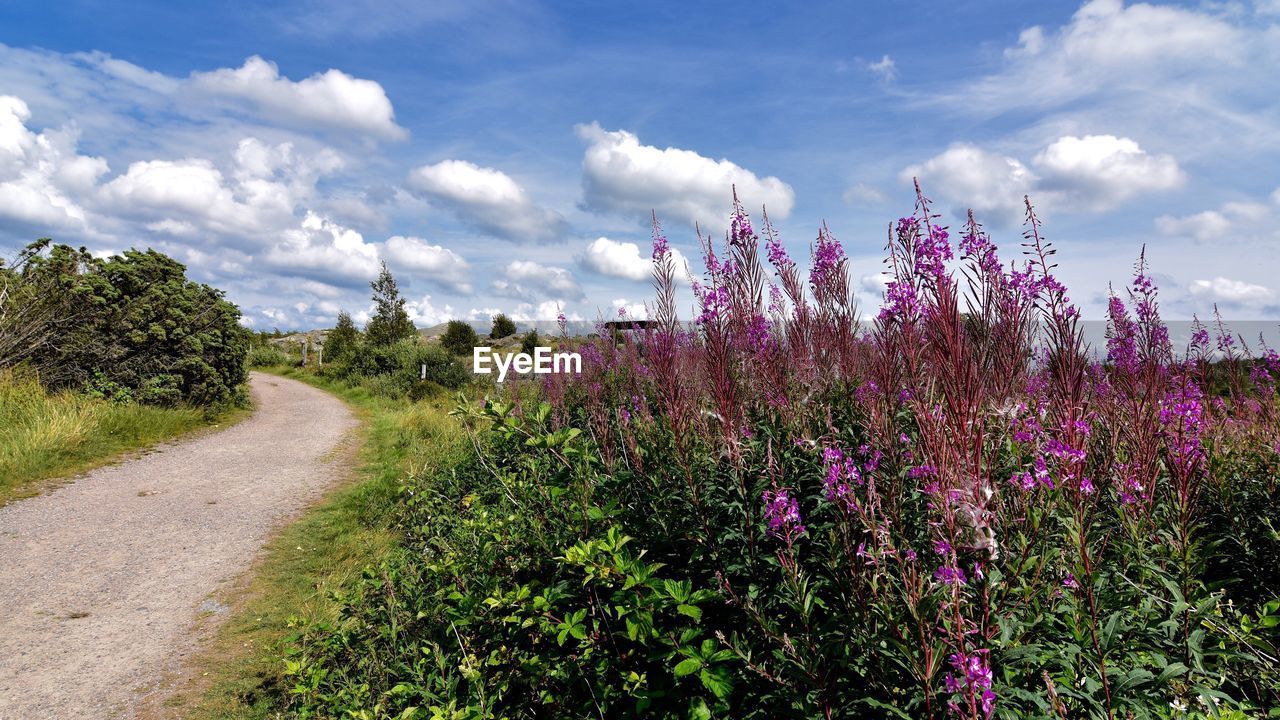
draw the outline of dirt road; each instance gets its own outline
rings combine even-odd
[[[209,595],[247,569],[272,531],[315,499],[346,470],[333,452],[356,421],[343,402],[300,382],[254,373],[250,384],[259,409],[252,417],[228,429],[164,447],[119,465],[102,468],[50,493],[0,508],[0,719],[130,717],[140,697],[193,652],[197,618],[221,609]]]

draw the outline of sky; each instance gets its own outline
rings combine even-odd
[[[806,257],[822,222],[843,242],[865,315],[879,305],[887,227],[914,207],[913,177],[953,228],[971,207],[1009,260],[1019,258],[1024,195],[1029,195],[1058,251],[1059,272],[1087,317],[1102,318],[1109,291],[1123,293],[1143,247],[1167,318],[1206,317],[1217,306],[1228,319],[1280,320],[1280,1],[1191,3],[1041,2],[954,0],[776,3],[317,0],[298,2],[64,0],[54,3],[0,2],[0,257],[44,236],[104,254],[151,246],[187,264],[191,277],[224,289],[254,329],[330,327],[340,309],[367,320],[370,282],[384,261],[395,275],[420,328],[458,317],[483,322],[499,311],[521,320],[642,315],[650,297],[650,225],[653,214],[695,275],[700,269],[697,229],[721,238],[731,211],[732,187],[753,217],[766,210],[793,257]]]

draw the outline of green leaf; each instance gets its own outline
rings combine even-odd
[[[728,695],[732,688],[732,683],[728,673],[722,670],[713,671],[708,669],[703,669],[699,676],[701,681],[704,686],[715,694],[717,698],[722,699]]]
[[[700,621],[702,616],[702,610],[696,606],[684,604],[677,605],[677,612],[684,615],[688,616],[696,621]]]
[[[701,660],[697,658],[687,658],[675,666],[674,671],[675,677],[683,677],[691,674],[699,670],[703,664]]]

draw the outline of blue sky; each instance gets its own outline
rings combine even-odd
[[[880,259],[887,223],[911,210],[913,175],[948,216],[972,206],[1011,258],[1017,254],[1021,197],[1030,192],[1060,250],[1061,273],[1088,315],[1100,317],[1109,284],[1122,288],[1144,243],[1169,317],[1207,314],[1216,302],[1233,319],[1280,319],[1280,2],[1175,4],[962,2],[751,4],[344,1],[270,4],[72,1],[0,4],[0,251],[6,254],[43,235],[105,253],[133,246],[155,246],[187,263],[195,277],[226,289],[256,328],[327,326],[340,309],[367,314],[369,280],[382,259],[396,272],[418,325],[503,311],[520,318],[549,319],[558,307],[585,320],[648,300],[648,216],[655,209],[675,246],[698,265],[693,222],[719,233],[729,213],[731,183],[753,213],[765,204],[795,256],[803,256],[823,219],[846,246],[863,305],[878,303]]]

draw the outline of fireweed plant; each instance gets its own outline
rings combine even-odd
[[[1255,357],[1221,328],[1198,325],[1190,348],[1173,349],[1143,256],[1128,290],[1110,296],[1106,349],[1085,347],[1078,309],[1054,274],[1054,252],[1029,201],[1021,258],[1007,263],[972,214],[956,235],[943,225],[918,187],[914,213],[889,227],[884,302],[868,325],[860,324],[844,249],[825,226],[818,231],[806,278],[765,216],[759,232],[736,198],[724,243],[700,236],[706,272],[692,284],[697,304],[691,325],[677,318],[675,258],[654,218],[652,326],[584,342],[582,374],[507,384],[498,399],[458,406],[474,443],[453,468],[406,482],[405,555],[368,574],[337,623],[305,627],[289,661],[296,714],[306,717],[368,717],[1081,718],[1276,717],[1280,699],[1277,659],[1277,466],[1280,461],[1280,355],[1264,346]]]

